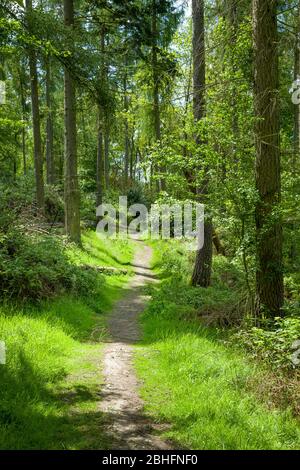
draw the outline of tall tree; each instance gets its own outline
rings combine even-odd
[[[297,163],[299,158],[300,152],[300,107],[299,103],[294,103],[294,118],[293,141],[294,145],[292,163],[292,170],[294,175],[298,174],[297,173]],[[294,54],[294,83],[297,84],[300,78],[300,0],[297,6],[295,21],[295,31]],[[293,263],[296,259],[297,255],[297,243],[295,240],[294,236],[292,236],[290,252],[290,258]],[[291,225],[291,229],[294,234],[297,224],[293,221]]]
[[[205,35],[204,12],[204,0],[193,0],[192,4],[193,26],[193,109],[195,122],[198,122],[205,117],[205,89],[206,83],[205,60]],[[204,224],[204,243],[202,248],[197,251],[192,280],[192,284],[196,286],[209,287],[211,280],[212,258],[212,238],[213,230],[211,217],[206,212]],[[203,169],[204,175],[201,187],[197,187],[198,200],[206,204],[208,200],[208,171],[205,163]],[[197,135],[196,142],[199,146],[205,144]]]
[[[105,113],[102,101],[102,96],[100,95],[97,103],[98,107],[98,126],[97,149],[97,158],[96,191],[96,200],[97,206],[101,205],[103,201],[104,179],[104,159],[105,161],[104,152],[105,151],[104,144],[104,125]],[[105,39],[104,26],[101,24],[99,37],[100,41],[100,50],[101,54],[100,59],[99,88],[103,87],[104,73],[104,63],[105,43]]]
[[[78,179],[76,120],[76,100],[75,83],[68,65],[64,67],[64,91],[65,113],[65,225],[66,233],[70,239],[77,244],[81,244],[80,215],[80,195]],[[74,9],[73,0],[64,0],[64,24],[70,34],[74,26]]]
[[[46,158],[47,180],[48,184],[54,184],[54,167],[53,144],[53,120],[52,97],[52,88],[51,65],[51,57],[46,57],[45,67],[46,71],[46,84],[45,82],[46,90],[46,103],[47,109],[46,132]]]
[[[103,182],[104,182],[103,178],[104,174],[103,175],[104,165],[104,154],[103,131],[103,108],[99,103],[98,108],[98,124],[97,147],[97,162],[96,193],[96,200],[97,206],[101,205],[103,201]]]
[[[161,123],[160,100],[160,93],[159,79],[160,81],[158,66],[158,38],[159,36],[158,25],[157,0],[152,0],[152,24],[151,28],[152,36],[152,69],[153,91],[153,110],[154,128],[155,138],[158,143],[161,139]],[[165,182],[164,178],[160,178],[159,185],[158,189],[165,190]],[[161,167],[161,171],[163,172],[165,168]]]
[[[159,141],[161,138],[161,124],[160,113],[159,90],[159,83],[158,60],[157,54],[158,40],[158,36],[157,13],[156,0],[153,0],[152,5],[152,63],[153,85],[153,105],[154,127],[156,140]]]
[[[124,123],[124,150],[125,148],[124,157],[124,175],[125,187],[128,183],[129,164],[130,156],[130,150],[129,127],[128,119],[129,103],[128,88],[127,65],[127,59],[125,59],[125,63],[123,83],[124,101],[124,116],[125,114]]]
[[[32,115],[33,127],[34,153],[35,181],[36,179],[36,196],[38,208],[42,211],[44,210],[44,189],[43,166],[42,146],[41,141],[40,118],[39,95],[38,84],[37,61],[36,52],[33,46],[29,44],[28,49],[28,53],[30,74],[31,92]],[[32,23],[33,19],[32,14],[33,11],[32,6],[32,0],[26,0],[25,6],[26,4],[27,22],[29,31],[32,31]]]
[[[27,122],[26,101],[26,77],[25,68],[21,59],[18,68],[18,74],[20,94],[20,99],[22,114],[22,119],[23,123],[22,130],[22,147],[23,169],[23,174],[26,175],[27,173],[27,165],[26,142],[26,127],[25,123]]]
[[[276,0],[253,0],[254,59],[255,72],[254,85],[254,98],[256,122],[255,134],[256,138],[256,186],[259,198],[256,206],[257,264],[256,283],[257,311],[259,315],[265,314],[275,316],[280,314],[283,303],[282,235],[281,221],[278,213],[280,200],[281,188],[279,126],[278,71],[277,31]]]

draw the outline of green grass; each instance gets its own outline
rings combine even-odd
[[[251,392],[248,383],[259,379],[259,367],[240,352],[225,344],[223,335],[216,330],[202,327],[195,313],[195,306],[199,309],[204,308],[215,297],[219,299],[214,287],[207,291],[190,287],[184,277],[172,275],[172,258],[176,249],[176,259],[175,268],[178,272],[179,247],[171,247],[171,252],[162,249],[161,242],[155,251],[154,262],[156,270],[162,274],[161,268],[166,265],[171,278],[164,278],[161,285],[152,287],[152,301],[142,317],[144,336],[142,347],[137,349],[136,362],[137,371],[144,384],[141,393],[145,401],[147,411],[155,421],[170,424],[170,429],[164,434],[178,443],[178,447],[183,446],[190,449],[224,449],[228,450],[259,449],[300,449],[300,425],[291,415],[289,410],[268,408],[266,403]]]
[[[82,236],[83,247],[81,248],[74,246],[69,250],[69,258],[76,264],[84,264],[122,268],[131,269],[130,262],[132,258],[133,248],[132,242],[129,240],[124,239],[124,240],[119,239],[99,238],[97,234],[92,231],[87,231]]]
[[[106,334],[105,325],[105,315],[120,296],[128,280],[128,276],[98,276],[102,287],[96,298],[63,296],[39,305],[14,305],[8,304],[0,306],[0,339],[6,343],[7,353],[7,365],[0,365],[1,398],[0,403],[0,449],[109,449],[109,443],[101,430],[103,416],[99,410],[99,392],[101,388],[101,355],[102,341]],[[120,267],[131,262],[133,251],[131,243],[99,240],[92,232],[83,235],[83,249],[74,248],[70,249],[70,255],[79,263],[89,263]]]

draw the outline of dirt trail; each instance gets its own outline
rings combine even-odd
[[[160,449],[164,450],[172,448],[170,444],[153,435],[154,430],[159,429],[143,415],[143,403],[138,394],[139,385],[132,365],[133,345],[141,338],[138,323],[138,316],[143,310],[147,301],[147,297],[143,295],[142,288],[148,281],[155,281],[150,268],[152,249],[140,241],[135,241],[138,245],[133,264],[135,274],[128,286],[128,294],[116,304],[110,318],[109,325],[111,340],[105,347],[104,354],[104,386],[102,392],[101,408],[105,415],[105,432],[112,442],[112,449],[149,450],[155,450]]]

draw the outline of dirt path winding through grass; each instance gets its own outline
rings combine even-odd
[[[136,241],[137,248],[133,264],[135,274],[128,286],[128,294],[116,304],[109,321],[109,326],[111,341],[105,346],[104,355],[104,388],[103,386],[101,408],[105,415],[105,432],[113,444],[111,449],[126,449],[135,450],[144,449],[148,450],[171,449],[171,445],[153,434],[157,428],[143,413],[143,403],[139,396],[138,391],[139,384],[132,365],[134,344],[139,340],[140,336],[138,317],[146,305],[147,298],[143,293],[143,286],[150,281],[154,281],[154,276],[150,268],[152,249],[140,241]]]

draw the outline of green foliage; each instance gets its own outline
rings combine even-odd
[[[233,341],[237,341],[250,353],[252,357],[262,359],[267,362],[270,367],[277,369],[285,369],[290,370],[296,368],[296,364],[293,363],[292,356],[294,352],[293,344],[300,339],[300,319],[293,317],[287,317],[285,318],[277,318],[274,320],[274,324],[266,328],[257,327],[253,327],[249,329],[240,331],[233,336]]]
[[[144,383],[142,394],[148,411],[155,420],[172,425],[165,435],[192,449],[298,449],[300,439],[298,423],[291,416],[289,406],[298,414],[296,399],[287,401],[289,382],[297,396],[299,385],[292,371],[297,365],[292,363],[293,343],[300,338],[300,323],[297,317],[277,318],[274,325],[269,324],[262,328],[248,326],[243,320],[238,331],[204,326],[208,324],[217,324],[212,319],[232,319],[233,307],[243,296],[245,281],[239,264],[220,256],[214,259],[212,288],[204,289],[191,287],[188,282],[191,273],[192,255],[189,262],[183,244],[175,240],[164,242],[152,242],[155,252],[153,265],[163,281],[160,286],[151,288],[152,299],[142,319],[145,336],[142,350],[137,352],[137,368]],[[294,284],[289,280],[289,293],[295,297]],[[289,371],[290,377],[284,373]]]
[[[62,197],[58,188],[52,185],[47,185],[45,189],[45,211],[46,219],[53,225],[58,222],[63,223],[64,221],[64,202]]]
[[[55,242],[51,246],[51,240],[42,238],[29,248],[27,239],[23,256],[31,249],[33,258],[38,255],[43,257],[44,262],[49,264],[48,276],[53,277],[53,269],[60,276],[58,267],[54,268],[52,262],[56,262],[61,269],[65,269],[60,263],[64,261],[68,263],[72,279],[65,279],[77,286],[75,293],[68,288],[64,295],[42,301],[34,305],[28,302],[7,302],[0,304],[0,339],[6,343],[6,364],[0,367],[1,394],[0,413],[0,449],[108,449],[112,446],[102,431],[102,414],[99,410],[99,384],[102,380],[99,364],[101,357],[101,342],[106,336],[106,322],[105,315],[120,296],[129,276],[112,276],[105,279],[93,272],[92,277],[86,273],[81,277],[82,270],[77,266],[83,263],[106,266],[122,266],[132,260],[132,247],[130,243],[98,239],[94,232],[83,233],[83,245],[81,249],[73,245],[63,248]],[[38,267],[31,274],[30,278],[38,282],[37,275]],[[41,297],[34,286],[30,294]],[[45,255],[42,248],[44,242],[50,254]],[[22,279],[18,282],[25,287],[27,280]],[[34,259],[21,260],[27,264]],[[46,288],[43,284],[41,287],[43,294]]]
[[[34,197],[31,178],[20,179],[14,187],[1,186],[0,203],[2,210],[0,214],[0,296],[13,299],[39,301],[53,296],[63,292],[68,292],[92,298],[98,295],[100,290],[104,284],[104,278],[98,273],[82,269],[78,264],[84,264],[83,260],[87,258],[86,252],[67,243],[65,239],[54,231],[51,234],[51,228],[55,223],[63,221],[64,207],[59,191],[54,187],[46,186],[46,211],[45,218],[39,218],[33,203]],[[93,246],[90,258],[98,259],[100,265],[119,266],[123,260],[129,262],[132,252],[130,243],[120,242],[118,246],[119,255],[112,259],[110,252],[112,246],[117,246],[118,241],[100,241],[95,235],[90,234],[83,236],[87,245],[86,250]],[[77,262],[74,263],[74,253],[77,249]],[[46,230],[42,227],[46,226]]]
[[[72,265],[68,259],[65,244],[56,237],[48,235],[38,236],[21,235],[18,231],[11,231],[1,236],[0,255],[0,274],[1,296],[14,299],[15,298],[25,300],[39,300],[50,297],[61,292],[66,291],[82,294],[91,295],[95,295],[101,283],[101,278],[94,273],[90,273]]]
[[[269,410],[267,398],[259,393],[261,380],[260,367],[228,343],[228,335],[224,336],[223,332],[214,328],[203,327],[198,314],[210,308],[210,316],[215,308],[226,309],[227,299],[231,304],[237,296],[236,288],[240,285],[238,270],[227,261],[220,258],[215,269],[213,287],[207,290],[189,287],[184,276],[175,275],[176,271],[182,272],[178,259],[185,259],[185,255],[179,253],[178,242],[169,243],[170,249],[162,249],[163,243],[156,244],[154,264],[163,279],[161,285],[151,287],[152,299],[142,318],[144,337],[141,349],[137,351],[136,360],[137,369],[143,382],[142,396],[145,401],[147,411],[153,419],[161,424],[169,423],[165,436],[190,449],[238,450],[253,449],[299,449],[300,437],[299,426],[287,408]]]

